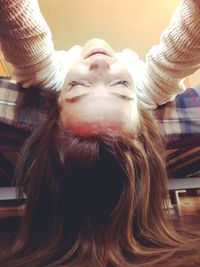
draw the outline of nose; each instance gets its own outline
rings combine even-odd
[[[102,71],[100,70],[106,71],[104,70],[109,70],[110,66],[110,62],[109,62],[107,57],[102,55],[96,55],[91,61],[89,65],[89,69],[91,70]]]

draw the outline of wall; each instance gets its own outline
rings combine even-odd
[[[39,0],[41,9],[51,29],[56,49],[68,49],[75,44],[83,45],[89,38],[98,37],[105,39],[116,51],[128,47],[136,51],[143,60],[149,48],[153,45],[159,42],[159,38],[162,31],[167,25],[174,10],[180,0],[102,0],[48,0]],[[187,86],[196,85],[200,85],[200,72],[187,79]]]
[[[59,0],[55,1],[43,0],[39,0],[41,9],[52,30],[54,42],[57,49],[63,49],[70,48],[72,45],[77,44],[83,45],[88,39],[95,37],[103,38],[111,44],[115,50],[119,50],[125,47],[131,48],[138,52],[142,58],[143,58],[150,47],[159,41],[160,33],[167,25],[173,11],[179,2],[179,0],[156,0],[152,1],[146,0],[79,0]]]

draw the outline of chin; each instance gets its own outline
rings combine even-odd
[[[99,38],[92,38],[94,39],[90,39],[84,46],[83,49],[83,53],[85,54],[94,49],[104,49],[110,53],[112,55],[114,55],[114,52],[110,45],[104,40]]]

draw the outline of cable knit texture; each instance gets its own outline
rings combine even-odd
[[[181,79],[194,73],[200,66],[200,0],[182,0],[176,10],[167,29],[162,33],[161,37],[160,44],[152,47],[149,51],[146,57],[146,64],[144,72],[137,84],[138,93],[144,105],[154,108],[157,106],[174,99],[177,93],[181,92],[185,89]]]
[[[195,72],[200,66],[200,0],[181,0],[179,5],[174,14],[168,27],[163,33],[159,44],[152,47],[147,54],[145,64],[140,65],[140,75],[136,76],[135,85],[139,99],[144,108],[155,108],[159,105],[174,99],[175,95],[183,91],[184,87],[181,80],[185,77]],[[24,87],[28,87],[32,85],[39,85],[48,88],[59,90],[61,89],[66,73],[66,62],[63,61],[63,53],[55,52],[50,31],[47,24],[42,15],[36,0],[0,0],[0,46],[6,60],[12,63],[17,81],[21,83]]]
[[[0,0],[0,44],[1,50],[6,60],[12,64],[14,68],[14,73],[18,82],[22,83],[23,87],[28,87],[32,85],[38,85],[51,88],[52,87],[59,87],[60,83],[60,78],[58,74],[59,70],[59,65],[54,56],[54,46],[51,37],[51,33],[48,26],[39,9],[38,1],[34,0]]]

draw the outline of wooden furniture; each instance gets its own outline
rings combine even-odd
[[[0,76],[8,76],[8,73],[3,59],[1,53],[0,54]]]

